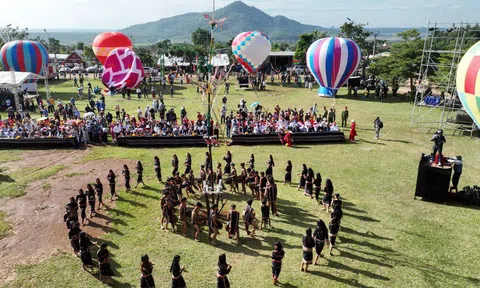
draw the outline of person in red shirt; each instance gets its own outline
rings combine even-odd
[[[351,126],[350,128],[350,132],[349,139],[352,143],[353,142],[355,141],[355,136],[357,136],[356,128],[356,124],[355,120],[352,120]]]

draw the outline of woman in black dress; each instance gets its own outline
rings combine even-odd
[[[79,235],[79,242],[80,254],[82,262],[82,269],[85,270],[87,269],[85,268],[89,268],[93,270],[93,263],[90,250],[90,245],[92,245],[96,244],[96,242],[92,242],[85,233],[85,232],[81,231]]]
[[[216,238],[219,233],[219,230],[222,228],[219,219],[218,220],[219,216],[218,208],[217,204],[213,204],[209,213],[208,223],[210,230],[210,237],[212,240],[212,244],[216,244]]]
[[[278,285],[278,279],[281,271],[282,263],[282,259],[284,258],[285,252],[284,252],[282,244],[280,242],[276,242],[274,245],[274,250],[271,257],[272,259],[272,271],[273,285]]]
[[[149,259],[148,255],[145,255],[141,257],[141,276],[140,280],[141,288],[155,288],[155,284],[154,279],[152,275],[153,270],[153,266],[152,262],[149,261]]]
[[[70,225],[71,225],[70,228],[68,235],[70,240],[71,245],[74,251],[74,253],[77,257],[80,251],[79,240],[79,235],[81,231],[81,230],[78,225],[78,222],[72,221]]]
[[[236,241],[238,245],[239,242],[239,226],[240,214],[236,209],[236,205],[232,203],[231,208],[227,218],[228,222],[227,229],[228,235],[228,237],[230,240],[233,236]]]
[[[160,160],[158,156],[155,156],[154,159],[154,167],[156,175],[157,178],[159,182],[162,182],[161,167]]]
[[[192,162],[192,161],[190,153],[187,153],[186,155],[186,159],[184,163],[185,168],[186,166],[184,174],[187,175],[192,169],[191,170]]]
[[[111,170],[109,170],[109,172],[107,176],[107,179],[109,183],[111,195],[110,201],[113,201],[113,197],[116,195],[117,197],[118,195],[115,190],[116,181],[115,180],[116,177],[113,171]]]
[[[318,203],[321,190],[322,179],[321,174],[317,172],[316,175],[313,185],[314,185],[315,197],[316,200]]]
[[[321,253],[324,247],[325,243],[328,239],[328,230],[323,220],[319,220],[317,223],[317,227],[315,229],[313,233],[313,237],[315,241],[315,245],[316,257],[313,265],[317,265],[318,258],[323,256],[322,255]]]
[[[214,168],[210,165],[213,165],[210,163],[212,163],[210,154],[211,153],[207,152],[205,154],[206,156],[205,165],[207,172],[208,170]]]
[[[304,195],[312,198],[313,200],[313,171],[310,167],[306,176],[305,181]]]
[[[313,248],[315,247],[315,243],[313,238],[312,237],[312,231],[310,228],[306,230],[306,234],[307,235],[303,236],[302,242],[303,246],[303,259],[301,265],[301,271],[309,272],[308,269],[308,265],[312,264],[313,256]]]
[[[275,182],[273,178],[269,177],[266,189],[266,193],[267,203],[270,208],[271,208],[272,214],[273,215],[278,216],[277,208],[276,204],[277,200],[277,187]]]
[[[107,243],[103,242],[100,246],[100,248],[97,253],[97,257],[99,265],[100,275],[100,280],[103,281],[108,284],[112,283],[112,281],[111,277],[115,275],[111,268],[109,261],[109,252],[107,248]]]
[[[90,217],[91,219],[94,215],[95,211],[96,198],[95,195],[95,191],[92,186],[91,184],[87,184],[87,189],[86,194],[87,198],[90,208]]]
[[[324,189],[324,196],[322,200],[323,206],[323,210],[327,212],[328,213],[329,212],[332,199],[333,191],[334,193],[334,188],[331,180],[327,178],[326,181]]]
[[[253,170],[254,170],[255,164],[255,158],[253,153],[252,152],[249,162],[249,168]]]
[[[181,268],[179,263],[180,259],[180,255],[175,255],[170,269],[170,273],[172,274],[172,288],[185,288],[187,287],[184,279],[182,275],[182,274],[185,270],[185,266]]]
[[[124,175],[126,191],[130,191],[131,188],[130,183],[130,172],[128,166],[125,164],[124,164],[122,172],[123,177]]]
[[[231,171],[232,155],[230,151],[227,151],[227,152],[223,159],[226,163],[225,167],[224,168],[224,174],[226,174],[230,175],[231,173]]]
[[[82,224],[85,225],[84,222],[86,218],[86,217],[87,197],[84,192],[83,189],[79,189],[79,193],[76,197],[76,200],[80,209],[81,213]]]
[[[174,154],[172,158],[171,163],[173,168],[172,175],[175,176],[178,171],[178,168],[179,162],[178,158],[176,154]]]
[[[226,254],[221,254],[219,257],[218,263],[217,278],[217,288],[231,288],[227,275],[230,273],[232,266],[226,262]]]
[[[269,176],[273,177],[273,167],[275,166],[273,158],[272,154],[271,156],[270,154],[269,159],[267,162],[267,168],[265,174],[268,178]]]
[[[329,224],[329,228],[330,244],[330,249],[329,253],[331,257],[332,255],[332,251],[336,242],[336,240],[340,226],[338,219],[334,216],[333,216]]]
[[[284,185],[288,184],[291,185],[292,175],[292,162],[289,160],[288,159],[287,165],[285,169],[286,172],[284,178]]]
[[[101,206],[102,206],[106,207],[104,203],[103,202],[103,185],[98,177],[97,179],[96,177],[96,181],[94,185],[95,186],[95,190],[97,194],[98,202],[98,210],[100,210]]]
[[[305,187],[306,176],[308,175],[308,170],[306,164],[302,164],[302,170],[301,174],[297,175],[300,177],[299,184],[297,188],[298,190],[306,188]]]
[[[142,183],[144,187],[145,185],[145,184],[143,180],[143,166],[141,162],[139,161],[137,161],[136,168],[137,178],[137,182],[135,186],[135,188],[137,187],[139,183]]]
[[[333,195],[333,198],[331,206],[333,210],[332,214],[331,212],[331,216],[332,218],[335,217],[340,225],[341,222],[341,218],[343,217],[342,205],[342,201],[339,193],[337,193]]]

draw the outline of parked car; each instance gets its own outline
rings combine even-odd
[[[143,67],[144,71],[144,73],[149,75],[152,74],[153,69],[150,67]]]
[[[74,73],[84,73],[87,71],[82,67],[75,67],[71,69],[71,72]]]
[[[98,73],[99,69],[100,68],[96,65],[93,66],[87,67],[86,70],[88,73]]]
[[[63,67],[57,72],[60,73],[71,73],[72,71],[72,69],[68,67]]]
[[[296,74],[305,74],[308,68],[304,65],[295,65],[297,66],[293,66],[295,67],[293,68]]]

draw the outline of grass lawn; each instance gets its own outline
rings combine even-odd
[[[302,163],[322,173],[323,179],[331,178],[337,192],[344,196],[344,216],[335,255],[319,260],[320,266],[311,266],[311,273],[300,273],[300,264],[302,257],[301,240],[306,228],[313,227],[318,219],[329,220],[328,216],[315,201],[307,198],[293,187],[286,187],[279,183],[279,217],[272,217],[273,228],[266,231],[259,231],[257,239],[246,238],[245,230],[241,229],[242,245],[237,245],[228,239],[224,230],[218,237],[220,244],[213,247],[208,240],[205,226],[199,242],[193,241],[191,228],[188,238],[161,230],[159,203],[161,186],[154,180],[153,157],[158,154],[162,162],[162,173],[167,176],[171,173],[170,158],[175,152],[183,162],[186,152],[192,153],[195,175],[204,159],[205,148],[153,149],[132,149],[113,147],[94,147],[83,161],[103,159],[124,159],[141,160],[145,166],[144,179],[149,187],[134,189],[130,194],[121,189],[116,208],[109,211],[113,219],[111,232],[98,241],[108,241],[113,265],[117,274],[114,287],[138,287],[140,255],[147,254],[155,264],[154,277],[158,287],[171,287],[169,268],[174,255],[179,254],[188,271],[184,275],[188,287],[215,287],[216,264],[219,254],[227,252],[227,260],[233,267],[229,277],[233,287],[271,287],[270,254],[276,241],[281,240],[286,251],[280,282],[286,287],[480,287],[479,262],[480,212],[475,208],[431,203],[413,199],[418,163],[421,153],[430,153],[430,133],[409,130],[411,104],[337,99],[335,103],[339,115],[343,106],[349,106],[350,119],[357,119],[359,140],[356,144],[301,146],[290,149],[279,145],[274,146],[214,148],[214,164],[221,161],[227,149],[232,151],[234,163],[247,162],[251,153],[255,153],[257,170],[264,170],[269,153],[275,157],[274,173],[278,182],[282,180],[287,160],[293,160],[294,175],[300,172]],[[81,262],[70,253],[55,256],[39,264],[18,267],[16,279],[5,286],[9,287],[103,287],[97,278],[81,270]],[[274,87],[268,91],[256,93],[235,90],[232,85],[227,107],[235,107],[242,97],[249,104],[257,100],[270,110],[278,103],[283,108],[289,107],[307,108],[318,102],[318,108],[334,105],[334,100],[317,98],[314,90]],[[464,169],[459,186],[480,184],[480,144],[478,139],[456,136],[447,130],[444,155],[463,155]],[[180,107],[184,106],[191,117],[196,111],[204,111],[201,98],[192,86],[178,87],[174,100],[165,95],[166,108],[174,107],[178,113]],[[107,109],[113,111],[115,102],[135,116],[136,107],[150,105],[152,98],[138,100],[134,94],[129,102],[120,96],[107,97]],[[57,98],[67,101],[74,95],[73,81],[52,84],[51,89]],[[383,140],[374,143],[373,120],[377,115],[384,121]],[[243,209],[248,196],[227,194],[228,206],[236,202],[238,209]],[[438,119],[440,111],[432,111],[425,118]],[[254,207],[259,214],[260,202],[256,201]],[[197,202],[195,195],[188,204]],[[1,192],[3,196],[14,196]]]

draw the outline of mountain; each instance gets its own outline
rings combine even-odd
[[[240,1],[236,1],[222,8],[215,11],[215,18],[220,20],[223,16],[228,18],[224,23],[222,30],[216,29],[214,36],[217,41],[229,41],[241,32],[255,30],[264,32],[270,37],[273,42],[292,42],[298,40],[298,35],[304,33],[316,30],[322,30],[322,27],[310,25],[305,25],[282,16],[277,16],[273,17],[252,6],[249,6]],[[209,29],[208,23],[202,13],[188,13],[147,23],[130,26],[120,31],[133,38],[134,42],[139,43],[155,43],[164,39],[169,39],[173,42],[190,42],[191,33],[200,27],[201,28]]]

